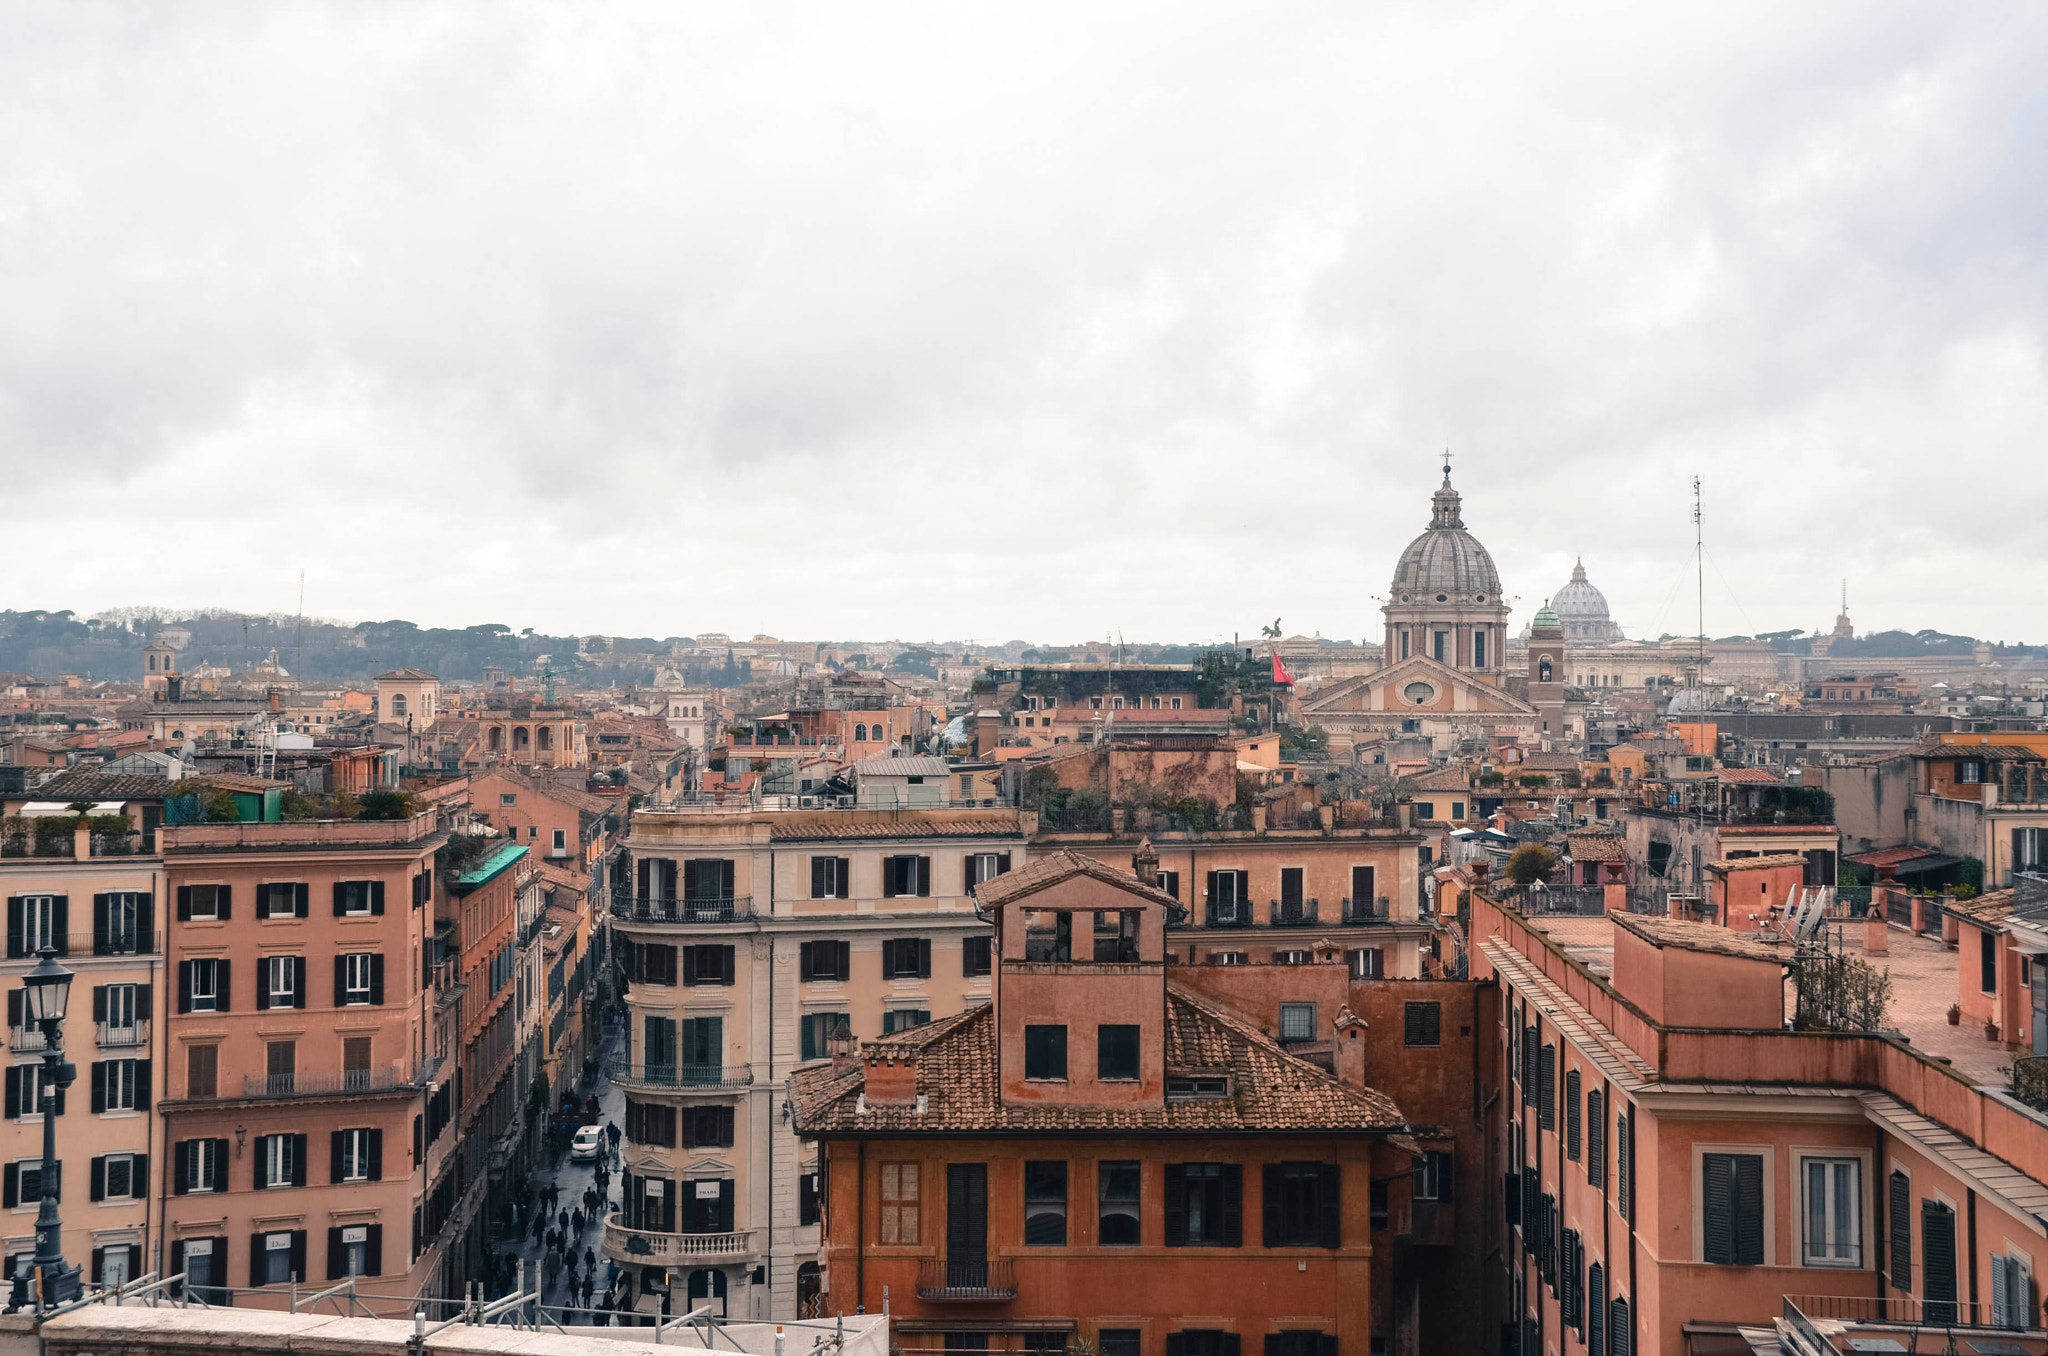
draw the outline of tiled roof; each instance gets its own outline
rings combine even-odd
[[[945,759],[933,756],[912,756],[894,757],[878,756],[863,759],[853,764],[852,769],[857,776],[897,777],[901,776],[945,778],[950,769]]]
[[[1422,791],[1464,791],[1469,789],[1470,780],[1467,771],[1461,767],[1451,767],[1421,774],[1412,779],[1413,790]]]
[[[186,780],[196,786],[203,785],[218,789],[256,793],[274,789],[289,789],[292,784],[288,782],[223,771],[217,772],[210,771],[191,775]]]
[[[1948,743],[1922,747],[1911,752],[1913,757],[1925,759],[1978,759],[1992,761],[2043,761],[2043,754],[2033,749],[2021,746],[1993,745],[1974,745]]]
[[[1797,853],[1781,853],[1742,857],[1727,857],[1705,864],[1708,868],[1725,871],[1795,867],[1803,867],[1806,863],[1805,855]]]
[[[1846,859],[1852,863],[1879,868],[1898,865],[1918,858],[1935,855],[1934,849],[1906,845],[1851,855]]]
[[[774,816],[771,820],[771,838],[775,841],[820,841],[844,839],[917,839],[971,837],[1021,837],[1022,827],[1019,819],[994,817],[959,820],[935,820],[922,816],[894,819],[858,815]]]
[[[1065,849],[1054,849],[1036,854],[1020,868],[1003,874],[977,887],[976,898],[980,907],[994,907],[1033,893],[1079,875],[1089,876],[1179,912],[1185,908],[1174,897],[1139,879],[1132,872]]]
[[[1723,784],[1734,784],[1779,785],[1781,779],[1767,769],[1759,767],[1723,767],[1716,770],[1717,780]]]
[[[801,1069],[790,1078],[796,1125],[803,1134],[1060,1132],[1064,1131],[1220,1133],[1252,1131],[1399,1132],[1409,1128],[1397,1105],[1378,1091],[1348,1087],[1316,1066],[1294,1056],[1242,1019],[1202,1002],[1169,981],[1165,1035],[1167,1072],[1227,1070],[1231,1081],[1231,1097],[1164,1101],[1161,1105],[1004,1104],[1000,1096],[996,1024],[991,1004],[866,1045],[867,1053],[915,1056],[916,1091],[927,1101],[921,1114],[914,1103],[872,1103],[860,1111],[865,1067]]]
[[[1542,751],[1538,750],[1523,753],[1519,763],[1504,766],[1518,766],[1525,771],[1572,771],[1580,767],[1580,760],[1575,756],[1567,753]]]
[[[1653,945],[1789,964],[1794,959],[1792,949],[1743,935],[1716,924],[1648,915],[1612,914],[1615,925],[1633,932]]]
[[[1986,926],[1995,926],[2011,914],[2015,905],[2015,897],[2012,888],[1987,893],[1972,899],[1945,901],[1942,907],[1944,911]]]
[[[438,681],[437,676],[416,668],[404,667],[377,675],[377,681]]]
[[[1567,850],[1573,859],[1580,862],[1624,862],[1628,861],[1625,840],[1621,835],[1600,831],[1581,830],[1566,833]]]
[[[94,802],[135,799],[158,799],[179,794],[179,784],[161,776],[146,774],[105,774],[89,770],[78,770],[61,774],[30,790],[35,799],[64,801],[85,800]]]

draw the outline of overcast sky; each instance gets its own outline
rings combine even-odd
[[[659,635],[711,630],[811,638],[1213,639],[1281,617],[1286,631],[1376,637],[1378,600],[1452,449],[1468,525],[1496,555],[1520,625],[1583,555],[1631,635],[1692,630],[1690,476],[1705,477],[1709,632],[1829,626],[1844,575],[1856,624],[2048,640],[2048,257],[2048,7],[2029,5],[1220,6],[1167,5],[0,5],[0,447],[10,543],[0,606],[93,609],[135,603],[293,611],[345,618]]]

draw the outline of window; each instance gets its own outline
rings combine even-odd
[[[257,996],[259,1009],[286,1008],[302,1008],[304,1004],[302,979],[305,963],[304,958],[287,956],[267,956],[259,959],[259,984]]]
[[[811,897],[815,899],[844,899],[848,897],[850,884],[850,860],[843,857],[812,857],[811,862]]]
[[[154,947],[151,895],[140,892],[110,892],[94,895],[93,928],[93,951],[95,955],[135,954]]]
[[[373,1005],[381,1002],[382,956],[373,954],[355,953],[336,957],[336,963],[339,980],[337,1006]]]
[[[557,854],[563,854],[567,853],[566,830],[561,828],[557,828],[552,831],[552,853]]]
[[[826,1058],[829,1054],[829,1043],[832,1033],[841,1022],[851,1022],[847,1014],[836,1012],[806,1013],[800,1018],[801,1058],[805,1061]]]
[[[1158,871],[1155,876],[1155,884],[1158,889],[1177,900],[1180,898],[1180,873],[1176,871]]]
[[[912,1029],[930,1023],[930,1012],[926,1009],[905,1009],[886,1009],[883,1016],[883,1031],[885,1035]]]
[[[1167,1246],[1242,1246],[1242,1166],[1237,1164],[1190,1163],[1165,1166],[1165,1231]]]
[[[1546,1043],[1541,1046],[1539,1054],[1538,1101],[1539,1126],[1544,1129],[1556,1129],[1556,1065],[1557,1051],[1554,1045]]]
[[[731,985],[735,983],[735,947],[726,945],[683,946],[682,953],[683,984],[687,986],[702,985]]]
[[[682,1147],[689,1148],[731,1147],[734,1143],[735,1125],[735,1109],[732,1105],[685,1106],[680,1113]]]
[[[1192,1329],[1167,1333],[1167,1356],[1241,1356],[1241,1340],[1238,1334],[1221,1330]]]
[[[819,1218],[819,1173],[816,1169],[799,1175],[799,1226],[817,1225]]]
[[[308,887],[305,883],[275,882],[259,885],[257,889],[257,917],[268,919],[302,917],[307,916]]]
[[[1759,1154],[1705,1153],[1701,1160],[1701,1191],[1703,1227],[1703,1262],[1717,1265],[1762,1265],[1764,1260],[1763,1159]]]
[[[224,1175],[227,1143],[225,1139],[208,1138],[182,1141],[173,1146],[175,1165],[174,1190],[176,1194],[203,1193],[223,1190],[226,1184]]]
[[[1448,641],[1448,632],[1441,630],[1434,630],[1432,634],[1432,651],[1430,657],[1440,663],[1445,661]]]
[[[1409,1046],[1436,1046],[1440,1044],[1440,1002],[1431,1001],[1427,1002],[1408,1002],[1404,1004],[1404,1043]]]
[[[205,921],[228,921],[231,917],[231,888],[226,885],[189,885],[178,887],[178,912],[180,920]]]
[[[1280,1039],[1284,1041],[1308,1041],[1316,1038],[1316,1009],[1313,1003],[1284,1002],[1279,1005],[1279,1025]]]
[[[256,1137],[257,1159],[257,1188],[264,1189],[304,1184],[304,1158],[305,1136],[297,1134],[276,1134]]]
[[[1295,1329],[1266,1335],[1264,1341],[1264,1356],[1336,1356],[1336,1338],[1332,1335],[1316,1331]]]
[[[1351,907],[1354,915],[1371,914],[1376,911],[1376,883],[1375,866],[1353,866],[1351,873]]]
[[[1474,630],[1472,641],[1473,664],[1475,668],[1484,668],[1487,663],[1487,635],[1484,629]]]
[[[518,799],[516,793],[499,793],[499,805],[502,807],[509,807],[516,806]]]
[[[289,1095],[295,1091],[295,1041],[272,1041],[265,1044],[266,1061],[267,1091],[272,1095]]]
[[[1067,1072],[1066,1049],[1066,1027],[1062,1025],[1027,1025],[1024,1030],[1025,1046],[1025,1076],[1027,1080],[1065,1080]]]
[[[885,897],[914,896],[928,896],[930,892],[930,858],[926,856],[899,855],[883,858],[883,893]]]
[[[1102,1161],[1097,1168],[1099,1205],[1097,1244],[1101,1246],[1137,1246],[1141,1240],[1140,1196],[1141,1192],[1141,1167],[1137,1161]]]
[[[2013,1329],[2025,1329],[2037,1327],[2038,1310],[2033,1297],[2033,1281],[2029,1260],[2019,1255],[1994,1254],[1991,1258],[1992,1280],[1992,1322],[1997,1326]]]
[[[1980,931],[1980,987],[1983,993],[1992,994],[1997,993],[1997,954],[1996,935],[1990,932]]]
[[[41,1200],[44,1188],[41,1159],[37,1158],[6,1164],[4,1170],[4,1193],[0,1193],[0,1204],[9,1209],[33,1204]],[[61,1203],[62,1183],[62,1165],[60,1161],[50,1183],[52,1193]]]
[[[1384,975],[1384,953],[1382,948],[1360,948],[1348,952],[1351,977],[1358,980],[1379,979]]]
[[[186,1095],[190,1098],[211,1098],[217,1095],[217,1046],[212,1044],[197,1044],[187,1047],[187,1066]]]
[[[1067,1163],[1063,1161],[1027,1161],[1024,1165],[1025,1199],[1024,1243],[1028,1246],[1064,1246],[1066,1242],[1067,1188]]]
[[[278,1231],[253,1235],[251,1284],[255,1286],[286,1283],[303,1278],[304,1252],[304,1233],[300,1231]]]
[[[101,1028],[100,1039],[103,1044],[130,1043],[139,1018],[147,1016],[150,1004],[142,995],[145,987],[128,983],[98,986],[94,988],[94,1020]]]
[[[963,976],[968,977],[989,976],[992,972],[992,939],[987,936],[966,937],[962,941],[962,954]]]
[[[1973,761],[1961,761],[1957,762],[1958,779],[1962,784],[1980,784],[1983,779],[1984,766],[1981,762]]]
[[[1142,1329],[1118,1329],[1100,1328],[1097,1332],[1097,1345],[1102,1356],[1142,1356]],[[1175,703],[1177,708],[1179,701],[1177,697]]]
[[[93,1063],[91,1070],[91,1108],[95,1113],[122,1110],[143,1110],[149,1107],[149,1060],[121,1059]]]
[[[800,943],[799,979],[803,982],[832,981],[847,981],[850,977],[850,943],[846,941],[822,940]]]
[[[336,1182],[357,1182],[375,1180],[381,1177],[378,1148],[380,1132],[370,1127],[332,1131],[331,1152],[331,1179]]]
[[[1098,1026],[1098,1081],[1136,1081],[1140,1075],[1139,1038],[1140,1029],[1138,1025],[1105,1024]],[[1063,1033],[1065,1028],[1052,1028]]]
[[[185,973],[185,982],[181,987],[181,1011],[199,1012],[228,1010],[230,1006],[228,988],[229,962],[223,959],[199,959],[180,962],[180,967]]]
[[[1208,923],[1212,926],[1241,926],[1251,923],[1249,873],[1242,870],[1219,870],[1207,874],[1207,895]]]
[[[981,853],[966,855],[963,861],[965,884],[969,891],[1008,872],[1010,868],[1011,857],[1009,853]],[[963,790],[963,795],[971,795],[971,791]]]
[[[367,916],[383,913],[383,881],[337,881],[333,887],[333,911],[336,916]]]
[[[884,980],[911,978],[928,978],[930,974],[930,942],[928,938],[886,938],[882,944],[882,976]]]
[[[1304,949],[1284,949],[1274,951],[1272,963],[1276,965],[1289,966],[1301,966],[1311,964],[1312,953]]]
[[[1449,1204],[1454,1198],[1455,1156],[1451,1151],[1425,1151],[1422,1170],[1415,1176],[1413,1194],[1415,1199]]]
[[[881,1163],[881,1203],[880,1242],[884,1244],[917,1244],[920,1240],[920,1164],[916,1162]]]
[[[1861,1267],[1861,1227],[1860,1160],[1851,1158],[1810,1158],[1803,1160],[1804,1226],[1803,1261],[1810,1266]]]
[[[328,1258],[328,1279],[337,1280],[352,1276],[374,1276],[381,1272],[381,1224],[329,1227]]]
[[[1263,1170],[1263,1242],[1265,1247],[1335,1247],[1339,1245],[1340,1217],[1339,1165],[1312,1163],[1267,1164]]]
[[[1617,1153],[1617,1165],[1618,1211],[1625,1220],[1634,1221],[1634,1190],[1635,1148],[1631,1108],[1626,1103],[1615,1109],[1615,1137]]]
[[[115,1153],[94,1158],[91,1163],[91,1199],[95,1201],[106,1199],[143,1199],[149,1190],[148,1158],[145,1154]]]

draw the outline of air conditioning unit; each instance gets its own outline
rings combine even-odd
[[[799,808],[806,809],[816,809],[818,806],[818,798],[815,796],[801,796],[799,799]]]

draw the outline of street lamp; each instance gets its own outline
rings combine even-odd
[[[43,1115],[43,1150],[41,1170],[41,1201],[36,1221],[37,1243],[33,1264],[40,1282],[36,1299],[38,1310],[77,1298],[81,1290],[78,1268],[65,1266],[61,1250],[61,1221],[58,1214],[55,1124],[55,1099],[59,1091],[76,1080],[76,1068],[62,1057],[60,1029],[66,1012],[73,973],[56,962],[56,949],[46,944],[40,951],[38,964],[24,978],[24,1022],[41,1028],[45,1039],[41,1084],[38,1099]]]

